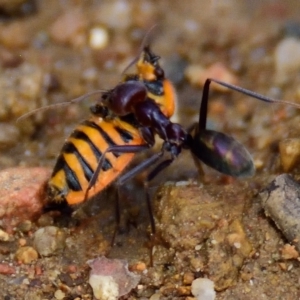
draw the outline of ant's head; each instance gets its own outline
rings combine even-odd
[[[188,141],[188,134],[180,124],[172,123],[171,122],[166,126],[165,130],[166,136],[169,144],[173,150],[172,153],[176,156],[181,152],[181,148],[184,147],[185,148]]]
[[[151,51],[149,46],[145,46],[137,62],[136,66],[141,79],[142,80],[152,81],[165,79],[164,78],[164,72],[162,68],[160,66],[158,62],[160,58],[160,57],[156,55]]]

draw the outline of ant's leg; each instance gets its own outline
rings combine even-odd
[[[116,226],[113,235],[111,243],[112,246],[114,243],[115,237],[120,227],[120,219],[121,221],[120,214],[120,204],[119,202],[121,197],[120,188],[124,183],[137,175],[147,169],[154,164],[162,157],[163,153],[163,151],[160,152],[152,156],[135,167],[127,172],[123,175],[117,180],[117,194],[115,198],[116,200],[115,204],[116,220]]]
[[[111,152],[126,153],[136,153],[149,149],[149,145],[123,145],[119,146],[117,145],[115,146],[110,146],[102,155],[99,161],[96,169],[90,181],[86,191],[84,199],[85,201],[88,197],[88,193],[90,189],[94,186],[96,182],[104,162],[106,154]]]
[[[156,230],[155,225],[152,208],[150,199],[149,190],[148,192],[149,186],[149,182],[154,179],[157,175],[171,164],[174,160],[174,158],[172,158],[163,161],[154,168],[148,175],[146,180],[144,184],[144,187],[146,191],[146,198],[148,210],[150,218],[151,228],[152,235],[155,235]]]
[[[300,105],[297,103],[287,101],[283,100],[280,100],[269,97],[263,95],[244,88],[231,84],[215,79],[211,78],[209,78],[205,81],[213,82],[228,88],[239,92],[243,94],[262,101],[270,103],[287,104],[295,107],[300,108]]]
[[[199,125],[198,130],[200,131],[206,129],[207,111],[208,105],[209,91],[210,83],[213,82],[220,85],[239,92],[246,95],[259,100],[262,101],[270,103],[287,104],[293,106],[297,108],[300,108],[299,104],[287,101],[274,99],[249,90],[244,88],[211,78],[207,78],[205,82],[203,88],[202,99],[200,107],[199,118]]]
[[[205,174],[203,170],[202,165],[199,159],[194,155],[192,151],[191,152],[192,156],[196,167],[197,168],[199,177],[198,178],[200,183],[205,183]],[[197,123],[195,123],[191,125],[187,128],[187,132],[190,134],[193,134],[194,130],[197,130]]]
[[[86,191],[84,199],[85,201],[88,197],[88,193],[90,189],[94,186],[96,182],[105,159],[106,154],[111,152],[126,153],[135,153],[140,152],[149,148],[148,145],[122,145],[120,146],[112,146],[107,149],[102,155],[99,161],[96,169],[90,181]],[[111,242],[111,246],[113,246],[116,234],[120,226],[120,216],[119,197],[119,193],[118,193],[115,198],[116,199],[115,206],[115,211],[116,225],[112,238]]]
[[[172,158],[163,161],[156,166],[148,175],[146,180],[144,184],[144,187],[146,191],[146,202],[149,216],[150,220],[151,231],[150,262],[150,266],[153,266],[152,247],[154,243],[154,238],[156,230],[152,207],[149,194],[148,187],[149,182],[154,178],[162,171],[166,168],[173,162],[174,158]],[[162,157],[164,151],[161,151],[147,160],[142,163],[131,170],[118,179],[118,185],[122,185],[128,180],[135,176],[155,163],[158,159]]]

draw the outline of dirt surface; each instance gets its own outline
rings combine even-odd
[[[149,222],[142,185],[144,174],[123,187],[122,216],[122,233],[117,234],[114,248],[109,247],[114,230],[114,188],[110,187],[99,196],[89,201],[69,220],[56,214],[43,214],[36,220],[24,220],[10,232],[1,224],[4,231],[0,230],[0,298],[5,300],[22,299],[93,299],[93,291],[88,283],[90,268],[87,261],[103,255],[126,260],[130,270],[141,276],[140,283],[124,299],[195,299],[191,292],[193,279],[207,277],[214,282],[217,299],[300,299],[299,285],[300,271],[298,250],[288,245],[286,239],[271,219],[265,216],[258,193],[270,183],[284,169],[298,178],[300,111],[289,105],[271,105],[231,91],[225,91],[213,86],[211,90],[208,121],[210,128],[229,134],[245,145],[252,155],[257,170],[254,178],[239,180],[224,176],[204,166],[205,184],[198,181],[197,169],[188,151],[183,152],[176,161],[153,181],[151,189],[157,228],[153,251],[154,267],[149,266]],[[172,120],[187,127],[198,119],[202,84],[201,79],[214,76],[271,97],[300,102],[300,44],[299,1],[173,1],[129,1],[121,0],[99,1],[0,1],[0,129],[1,169],[19,166],[52,168],[65,139],[80,121],[88,117],[93,98],[76,104],[38,112],[16,123],[17,118],[39,107],[70,100],[93,90],[113,88],[120,80],[122,72],[136,56],[143,39],[153,24],[158,25],[149,35],[153,51],[162,57],[162,65],[168,76],[174,83],[178,93],[177,111]],[[292,137],[294,147],[291,155],[286,141]],[[50,245],[40,240],[39,229],[47,241],[53,241]],[[149,152],[137,156],[136,164],[147,156]],[[161,144],[159,140],[153,151],[158,150]],[[285,165],[288,156],[294,156]]]

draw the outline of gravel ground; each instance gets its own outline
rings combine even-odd
[[[143,39],[151,27],[157,24],[149,36],[153,51],[161,56],[163,68],[174,83],[178,93],[177,111],[172,120],[187,127],[198,119],[202,85],[208,76],[239,85],[262,94],[299,103],[300,99],[300,30],[298,1],[212,1],[192,0],[188,2],[171,0],[159,1],[152,0],[130,1],[121,0],[99,1],[18,0],[10,1],[0,0],[0,133],[1,165],[0,186],[4,192],[0,200],[0,299],[116,299],[97,294],[89,275],[100,278],[104,269],[123,278],[134,278],[131,292],[122,292],[122,299],[206,299],[300,299],[299,282],[300,274],[298,241],[285,236],[277,227],[271,216],[266,217],[259,192],[267,188],[276,175],[289,171],[297,181],[299,174],[300,142],[299,137],[300,111],[289,105],[271,105],[213,85],[211,90],[208,122],[210,128],[232,135],[247,147],[253,158],[257,171],[253,178],[240,180],[225,176],[204,166],[206,184],[198,181],[197,170],[189,153],[182,153],[177,160],[150,184],[157,229],[153,251],[154,267],[149,264],[149,223],[142,185],[144,174],[123,187],[122,216],[122,233],[116,235],[115,245],[111,250],[110,243],[114,230],[114,188],[110,187],[78,209],[71,219],[55,213],[42,214],[40,202],[44,200],[43,186],[65,139],[80,121],[88,117],[93,98],[81,103],[38,112],[17,122],[17,118],[37,108],[73,99],[93,90],[112,88],[122,79],[122,72],[136,56]],[[98,260],[91,260],[105,255],[112,259],[112,265],[98,267]],[[150,153],[138,155],[133,164],[137,164]],[[159,140],[153,151],[159,150]]]

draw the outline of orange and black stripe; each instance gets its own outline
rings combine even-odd
[[[82,202],[84,199],[85,192],[103,154],[110,146],[135,145],[141,145],[145,144],[137,128],[131,124],[119,118],[111,119],[106,121],[93,115],[90,119],[83,122],[78,126],[66,141],[58,158],[48,185],[48,193],[50,198],[55,202],[66,201],[70,205]],[[91,190],[90,195],[94,195],[98,193],[112,182],[126,167],[134,157],[134,153],[121,153],[111,152],[106,154],[96,183]]]

